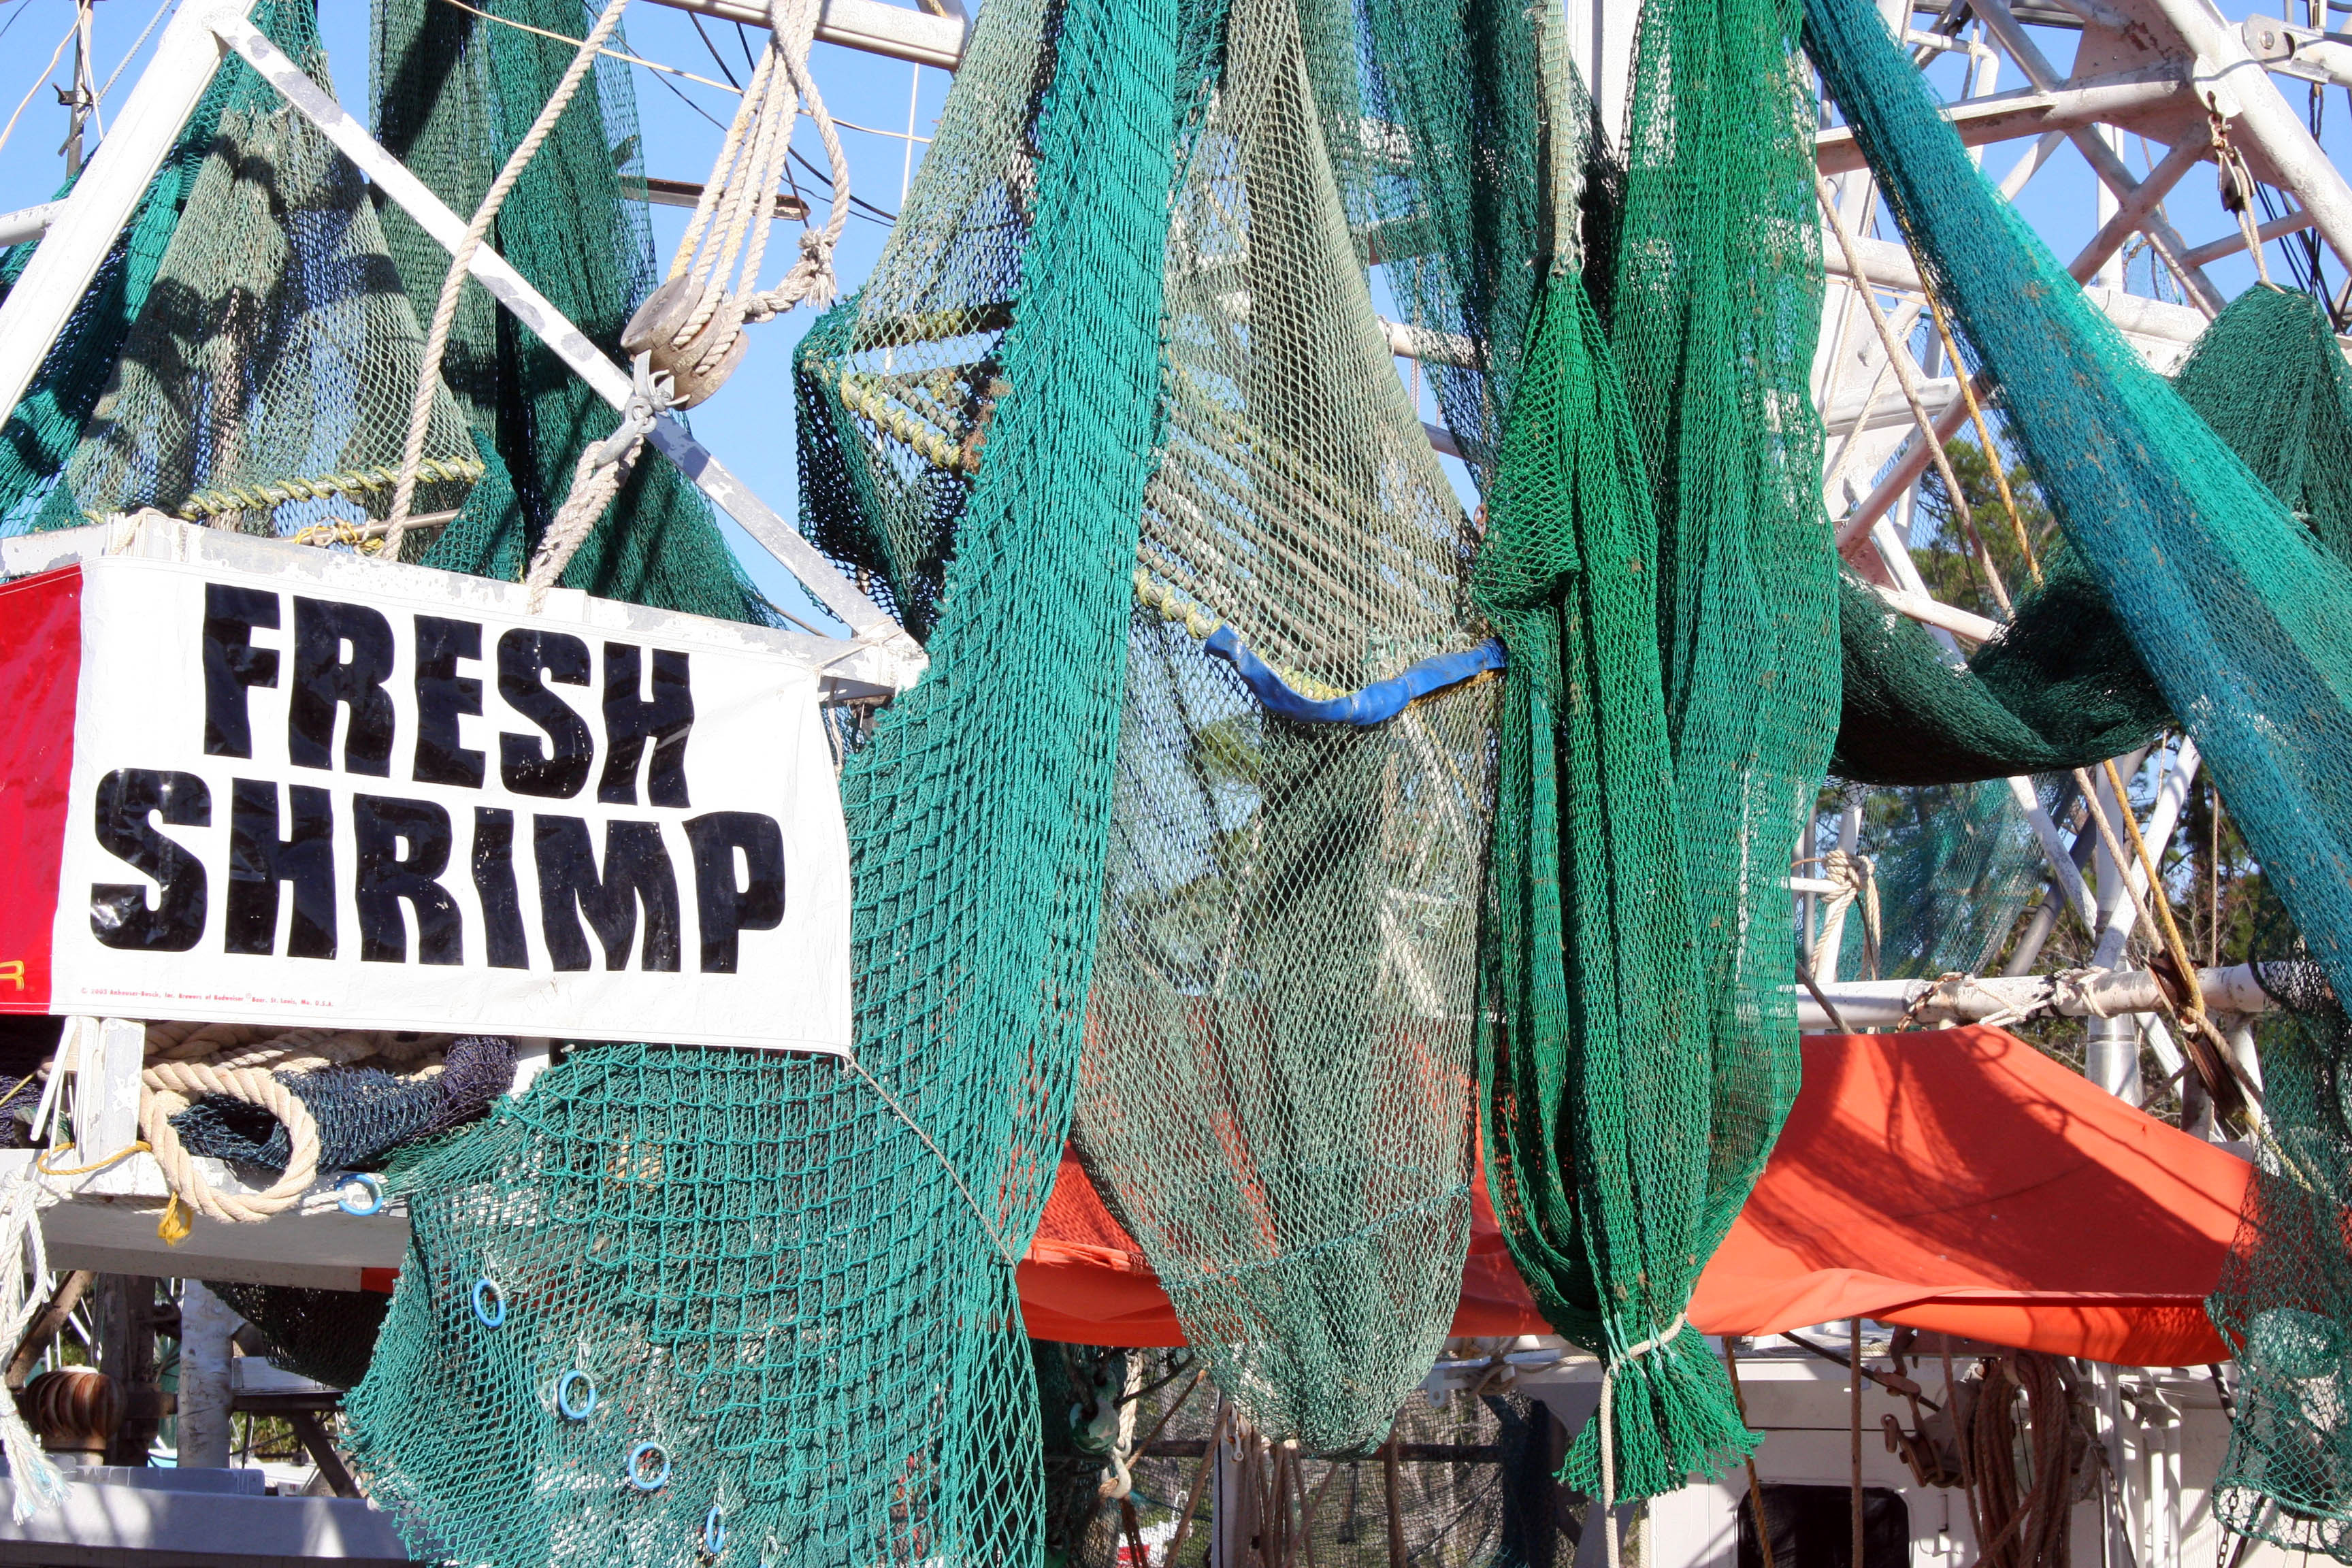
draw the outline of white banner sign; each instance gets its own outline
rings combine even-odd
[[[343,573],[329,583],[125,556],[81,564],[79,668],[47,1002],[47,1011],[845,1051],[851,1038],[847,846],[812,671],[725,625],[566,595],[572,616],[521,614],[509,594],[429,593],[439,574],[389,569],[381,588]]]

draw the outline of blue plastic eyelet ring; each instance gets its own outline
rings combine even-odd
[[[568,1420],[583,1421],[592,1414],[597,1404],[597,1393],[592,1378],[584,1372],[575,1368],[565,1372],[557,1381],[555,1387],[555,1401],[559,1413]]]
[[[670,1468],[669,1457],[658,1442],[646,1441],[639,1444],[630,1451],[625,1468],[626,1479],[638,1490],[648,1493],[661,1489],[667,1482]],[[658,1459],[658,1469],[650,1468],[648,1459]]]
[[[703,1530],[703,1545],[708,1554],[716,1557],[723,1552],[726,1537],[726,1531],[723,1510],[715,1504],[709,1511]]]
[[[494,1281],[486,1277],[477,1280],[473,1288],[471,1297],[473,1313],[484,1326],[493,1329],[500,1327],[506,1320],[507,1305],[502,1290]]]
[[[381,1213],[388,1201],[381,1180],[371,1173],[349,1173],[341,1177],[336,1184],[339,1207],[346,1214],[358,1217],[367,1217]]]

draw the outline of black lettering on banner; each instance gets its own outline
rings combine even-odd
[[[395,656],[394,637],[386,616],[368,606],[297,596],[295,600],[294,670],[289,705],[289,754],[294,765],[321,769],[332,768],[332,744],[338,707],[351,709],[342,761],[346,773],[389,777],[395,709],[384,687],[393,673]]]
[[[474,623],[420,615],[415,617],[415,689],[418,711],[418,731],[411,774],[416,782],[478,787],[485,784],[486,754],[460,744],[458,718],[483,714],[483,685],[479,679],[457,674],[458,659],[480,660],[482,649],[482,628]]]
[[[529,955],[512,856],[514,819],[511,810],[491,807],[476,807],[471,857],[473,882],[483,911],[488,962],[492,967],[528,969]]]
[[[785,907],[785,865],[782,832],[773,818],[751,812],[713,812],[688,820],[683,825],[691,844],[697,889],[701,973],[733,973],[738,972],[740,931],[772,931],[781,925]],[[740,884],[736,874],[739,851],[747,875]]]
[[[362,962],[406,963],[406,931],[399,903],[408,901],[416,918],[420,962],[428,964],[458,964],[462,959],[461,918],[453,898],[436,879],[446,870],[452,848],[451,823],[445,809],[430,802],[357,795],[353,800],[353,821],[358,861],[354,885]]]
[[[534,816],[534,849],[540,885],[543,933],[553,966],[558,972],[590,969],[592,957],[578,919],[583,913],[604,952],[607,970],[625,969],[635,939],[639,904],[645,909],[646,927],[640,970],[675,972],[680,969],[679,901],[675,876],[656,823],[609,821],[606,826],[604,865],[600,878],[586,822],[572,816]]]
[[[225,919],[225,948],[229,953],[268,955],[274,952],[281,881],[292,885],[293,905],[287,952],[291,958],[332,959],[337,950],[337,916],[333,861],[331,799],[328,789],[297,784],[289,786],[290,832],[279,838],[278,785],[274,780],[234,780],[229,867]]]
[[[514,794],[550,798],[571,798],[585,785],[593,758],[593,739],[584,721],[542,682],[541,676],[557,683],[584,687],[590,685],[590,652],[583,640],[561,633],[515,627],[502,634],[498,646],[499,688],[504,700],[545,732],[547,739],[505,731],[499,737],[502,783]]]
[[[652,697],[640,699],[642,650],[632,644],[605,642],[603,711],[607,752],[597,795],[600,803],[635,805],[639,759],[649,739],[654,746],[646,798],[651,805],[684,807],[690,805],[684,767],[685,748],[694,720],[688,653],[656,648],[652,658]]]
[[[183,846],[154,829],[151,816],[174,826],[209,826],[212,818],[208,789],[202,778],[191,773],[121,768],[105,775],[97,786],[94,829],[101,847],[157,883],[156,898],[152,909],[144,884],[92,884],[90,917],[93,934],[111,949],[185,952],[202,938],[207,910],[206,878],[202,863]]]
[[[247,689],[278,685],[278,656],[277,650],[252,647],[249,635],[257,627],[274,629],[281,625],[278,595],[268,591],[207,583],[202,637],[206,710],[204,748],[205,754],[249,759],[252,755]]]

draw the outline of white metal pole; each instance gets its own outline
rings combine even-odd
[[[149,185],[226,56],[213,28],[226,19],[242,25],[253,0],[192,0],[176,13],[157,45],[153,63],[143,72],[116,121],[69,195],[57,206],[43,240],[0,306],[0,424],[11,416]]]
[[[851,628],[858,639],[922,658],[912,638],[793,527],[692,437],[674,416],[664,414],[647,437],[718,504],[800,579],[816,599]],[[273,85],[376,185],[414,217],[432,238],[455,253],[467,225],[241,14],[214,14],[210,20],[229,47]],[[475,249],[469,270],[495,297],[610,405],[621,409],[631,395],[631,379],[501,257],[486,246]]]
[[[2220,99],[2220,109],[2276,169],[2341,260],[2352,267],[2352,189],[2317,144],[2301,113],[2289,106],[2261,64],[2251,57],[2239,32],[2208,0],[2154,0],[2155,9],[2174,26],[2197,58],[2194,85],[2202,102],[2210,93]]]
[[[189,1279],[183,1282],[181,1368],[176,1411],[179,1436],[178,1462],[180,1468],[226,1468],[230,1464],[231,1427],[229,1364],[232,1337],[242,1320],[233,1310],[197,1280]]]

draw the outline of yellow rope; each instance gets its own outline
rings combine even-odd
[[[1170,623],[1181,623],[1189,634],[1203,642],[1225,623],[1176,590],[1155,580],[1146,569],[1139,566],[1132,574],[1137,599]],[[1273,664],[1260,659],[1293,690],[1313,700],[1327,701],[1349,695],[1345,689]]]
[[[137,1153],[152,1152],[152,1145],[143,1140],[136,1140],[112,1155],[97,1163],[78,1167],[60,1169],[52,1168],[46,1163],[48,1159],[72,1151],[77,1146],[70,1142],[37,1156],[34,1163],[35,1169],[42,1175],[61,1177],[83,1175],[104,1170]]]
[[[265,510],[290,500],[314,500],[390,489],[397,480],[399,468],[392,464],[306,479],[297,479],[244,487],[228,487],[195,492],[183,500],[175,514],[184,521],[198,521],[237,511]],[[472,482],[481,479],[486,467],[478,458],[425,459],[418,468],[422,482]],[[104,522],[104,513],[86,512],[93,522]]]

